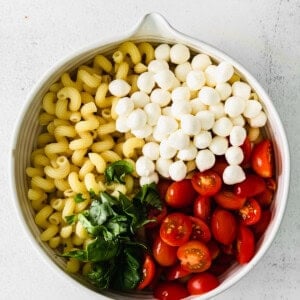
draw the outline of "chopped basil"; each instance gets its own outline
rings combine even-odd
[[[104,174],[105,176],[105,178],[108,183],[113,182],[121,183],[124,184],[125,182],[125,175],[128,174],[132,173],[134,171],[134,167],[133,166],[130,162],[123,160],[119,160],[109,165],[106,169]]]

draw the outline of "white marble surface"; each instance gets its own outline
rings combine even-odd
[[[90,297],[82,288],[70,287],[69,282],[56,275],[41,258],[27,239],[17,219],[8,185],[8,154],[10,150],[10,140],[16,117],[25,103],[26,96],[39,77],[56,62],[79,48],[104,38],[117,35],[130,28],[146,13],[156,11],[164,15],[174,27],[183,32],[201,39],[223,50],[245,66],[264,86],[272,98],[285,126],[290,144],[292,165],[290,195],[284,220],[274,243],[258,265],[236,285],[215,299],[221,300],[254,299],[300,299],[300,187],[299,182],[300,170],[300,117],[300,0],[234,0],[228,1],[206,0],[199,1],[167,0],[136,1],[96,0],[71,1],[67,0],[12,0],[8,1],[0,0],[0,107],[2,116],[0,120],[0,175],[1,189],[0,224],[1,232],[0,255],[0,299],[98,299],[98,297]]]

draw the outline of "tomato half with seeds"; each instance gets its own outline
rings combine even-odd
[[[242,197],[252,197],[257,195],[261,193],[266,189],[266,185],[265,180],[261,177],[257,175],[253,174],[248,174],[243,182],[239,183],[234,186],[234,193],[239,196]]]
[[[194,216],[195,216],[205,221],[206,221],[209,219],[211,211],[211,198],[210,198],[206,196],[199,195],[195,200],[193,206],[193,212]]]
[[[212,290],[218,286],[219,285],[219,281],[216,276],[208,272],[204,272],[204,273],[194,275],[194,276],[190,278],[188,282],[187,287],[188,290],[191,295],[200,295],[208,292]]]
[[[190,216],[190,220],[192,221],[192,232],[190,238],[192,240],[198,240],[203,242],[206,243],[211,240],[211,233],[209,228],[207,224],[202,220],[198,218]]]
[[[220,176],[217,172],[211,170],[207,170],[207,171],[195,173],[192,178],[192,184],[194,188],[200,195],[205,196],[211,196],[216,194],[221,188],[222,184],[222,180]]]
[[[155,287],[154,291],[154,295],[155,299],[164,300],[179,300],[189,296],[189,294],[187,290],[184,285],[176,282],[161,282]]]
[[[251,260],[255,253],[255,241],[253,232],[247,227],[243,225],[240,225],[237,236],[237,246],[236,253],[237,251],[236,257],[237,261],[241,264],[243,264],[247,263]]]
[[[156,267],[154,262],[152,258],[149,254],[146,254],[143,266],[142,273],[143,271],[143,275],[142,279],[137,288],[138,290],[142,290],[149,285],[152,281],[155,275]]]
[[[173,266],[167,271],[166,275],[166,279],[170,281],[173,280],[180,279],[189,275],[191,272],[188,271],[182,268],[181,264],[176,264],[178,265]]]
[[[259,204],[254,198],[250,198],[246,203],[243,208],[242,207],[239,211],[239,214],[241,218],[241,223],[244,225],[252,225],[258,222],[261,216],[261,208]]]
[[[183,268],[184,269],[190,272],[194,273],[198,272],[202,272],[206,270],[210,267],[211,263],[211,256],[208,247],[202,242],[194,240],[192,240],[179,247],[177,251],[177,256],[180,261]]]
[[[239,209],[243,207],[246,201],[246,197],[242,197],[237,195],[231,191],[227,190],[223,190],[221,191],[213,197],[215,200],[217,204],[226,209],[235,210]]]
[[[167,215],[167,216],[163,221],[160,228],[160,236],[162,240],[166,243],[171,246],[180,246],[187,242],[189,239],[191,235],[192,231],[192,223],[188,216],[182,213],[174,213]]]
[[[159,265],[164,266],[170,266],[174,265],[177,261],[177,247],[173,247],[165,243],[160,237],[161,236],[157,236],[152,246],[152,253],[155,260]]]

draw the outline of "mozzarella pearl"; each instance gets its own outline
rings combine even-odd
[[[136,169],[137,174],[140,176],[148,176],[154,172],[155,168],[155,166],[152,160],[147,157],[143,156],[140,156],[136,161],[135,167]]]
[[[153,129],[152,137],[153,136],[154,141],[160,142],[166,139],[167,139],[168,136],[164,134],[163,134],[158,130],[157,129],[155,126]]]
[[[155,164],[157,172],[162,176],[166,178],[168,178],[170,177],[169,172],[169,168],[172,163],[172,160],[170,159],[165,159],[160,157],[156,162],[156,164]]]
[[[162,60],[169,61],[170,57],[170,46],[167,44],[161,44],[155,48],[154,55],[157,60]]]
[[[189,88],[184,86],[181,86],[174,89],[173,90],[171,94],[172,101],[174,102],[178,101],[182,101],[182,100],[186,101],[190,100],[191,94]]]
[[[221,99],[217,91],[213,88],[205,86],[199,92],[198,96],[205,105],[215,105],[219,103]]]
[[[232,93],[234,96],[238,96],[243,98],[245,99],[249,99],[250,97],[251,91],[251,87],[246,83],[238,81],[237,81],[233,83],[232,88]]]
[[[232,77],[234,73],[234,69],[232,65],[230,63],[223,61],[217,67],[216,73],[215,74],[215,78],[217,83],[223,83],[227,81]]]
[[[229,97],[225,102],[225,104],[224,109],[226,114],[233,118],[236,117],[244,112],[246,106],[246,102],[243,98],[236,96],[231,96],[233,97]]]
[[[211,111],[214,115],[216,120],[217,119],[218,119],[225,116],[224,105],[223,103],[219,102],[218,104],[209,106],[209,111]]]
[[[126,96],[130,91],[131,87],[125,80],[120,79],[116,79],[112,81],[109,84],[108,88],[110,92],[113,96],[122,97]]]
[[[169,138],[168,136],[168,141],[169,145],[177,150],[181,150],[188,147],[190,142],[189,136],[186,134],[180,129],[170,134]]]
[[[171,100],[171,95],[169,91],[161,89],[162,88],[157,88],[153,90],[150,96],[151,101],[158,104],[162,107],[163,107],[169,104]]]
[[[232,146],[227,149],[225,155],[226,161],[231,165],[238,165],[243,162],[244,156],[243,152],[241,148],[236,146]]]
[[[137,80],[137,85],[140,90],[143,91],[148,94],[151,92],[154,87],[155,83],[153,73],[151,72],[145,72],[141,74],[140,74]]]
[[[132,130],[139,129],[145,127],[147,121],[147,117],[146,113],[141,109],[139,108],[134,110],[129,114],[126,125]]]
[[[157,123],[159,116],[160,118],[161,113],[161,109],[159,104],[155,103],[148,103],[144,108],[144,110],[147,116],[147,123],[151,126],[155,126]]]
[[[146,143],[143,147],[142,152],[144,156],[149,158],[149,159],[153,161],[153,160],[157,160],[159,157],[159,144],[155,142],[148,142],[150,143]]]
[[[157,130],[162,134],[167,136],[168,135],[172,133],[178,129],[178,124],[176,120],[173,117],[161,115],[158,120],[157,122],[156,129]]]
[[[248,119],[248,121],[251,127],[261,127],[265,126],[266,122],[267,122],[267,118],[266,114],[262,111],[260,111],[258,115],[256,117]]]
[[[182,114],[190,114],[192,109],[191,104],[189,101],[175,101],[177,102],[173,102],[171,106],[171,110],[172,114],[175,118],[179,120],[180,119]]]
[[[243,115],[247,118],[255,118],[259,114],[262,109],[262,106],[259,101],[255,100],[247,100],[246,103],[245,109],[243,113]]]
[[[181,160],[184,161],[190,161],[195,159],[197,155],[198,152],[196,147],[192,144],[194,143],[190,143],[190,145],[186,148],[178,151],[177,157]]]
[[[190,52],[188,47],[182,44],[176,44],[172,46],[170,50],[170,59],[172,63],[177,64],[181,64],[189,60],[190,56]]]
[[[170,146],[168,140],[164,140],[160,142],[159,149],[160,157],[161,157],[165,159],[170,159],[174,157],[176,155],[177,151],[177,150]]]
[[[193,90],[198,90],[204,86],[205,82],[205,76],[203,72],[204,71],[197,70],[193,70],[189,72],[186,77],[186,83],[190,90],[195,91]]]
[[[185,62],[185,63],[177,65],[174,71],[176,77],[179,81],[184,82],[186,81],[187,74],[192,70],[191,64],[189,62]]]
[[[180,81],[176,78],[175,74],[174,76],[172,86],[171,85],[171,90],[172,90],[180,86]]]
[[[169,116],[173,118],[174,118],[174,117],[172,113],[171,107],[169,106],[162,108],[162,115]]]
[[[234,126],[244,126],[245,124],[245,120],[243,116],[241,115],[238,116],[233,118],[230,118]]]
[[[210,130],[213,126],[215,121],[214,114],[212,112],[205,110],[207,111],[203,110],[205,111],[201,111],[196,114],[196,117],[200,119],[201,123],[201,128],[204,130]]]
[[[131,96],[131,100],[133,101],[135,109],[136,108],[144,108],[146,104],[148,104],[150,102],[150,98],[149,97],[145,92],[141,91],[135,91]]]
[[[127,125],[127,121],[128,117],[124,115],[125,116],[119,116],[116,121],[116,129],[118,132],[125,133],[129,131],[130,131],[130,129]]]
[[[177,161],[172,163],[169,168],[169,172],[171,179],[175,181],[179,181],[183,180],[186,176],[187,170],[187,168],[184,162],[180,160]]]
[[[232,91],[231,85],[228,83],[218,83],[215,88],[215,90],[219,93],[221,100],[225,100],[231,95]]]
[[[124,115],[124,116],[128,115],[132,112],[134,108],[134,104],[132,100],[130,98],[126,97],[120,99],[119,100],[116,105],[115,110],[116,114],[120,116],[120,115]]]
[[[139,138],[145,138],[149,137],[152,133],[152,126],[151,126],[147,124],[145,126],[139,129],[136,129],[131,131],[133,135],[134,135]]]
[[[212,129],[215,134],[222,137],[225,137],[229,135],[232,129],[233,125],[230,119],[226,117],[221,117],[221,118],[217,120],[214,124]]]
[[[215,87],[217,83],[216,82],[216,78],[215,74],[217,69],[217,66],[213,65],[211,65],[207,67],[204,72],[206,80],[206,85],[210,87]]]
[[[199,149],[205,149],[205,148],[209,147],[210,144],[212,140],[212,135],[210,131],[203,131],[194,136],[193,142],[195,146]]]
[[[213,137],[211,142],[209,146],[209,149],[216,155],[221,155],[225,154],[226,151],[228,147],[228,140],[224,137],[218,136],[214,136],[216,137]]]
[[[202,102],[200,98],[195,98],[190,101],[190,102],[192,109],[192,114],[195,115],[200,111],[208,110],[206,109],[209,107]]]
[[[245,139],[247,135],[246,129],[244,127],[240,126],[233,126],[233,127],[230,133],[229,140],[231,145],[234,146],[240,146],[243,144]]]
[[[215,163],[215,156],[210,150],[206,149],[199,151],[196,157],[196,165],[200,172],[202,172],[209,169],[213,167]]]
[[[163,89],[167,90],[171,89],[174,83],[175,77],[174,73],[172,71],[168,70],[162,70],[160,71],[154,75],[154,79],[158,86]]]
[[[188,135],[196,135],[200,132],[201,128],[201,122],[199,118],[190,114],[184,114],[186,115],[182,115],[180,120],[181,122],[181,128],[183,132],[184,133]]]
[[[139,180],[140,186],[142,186],[148,184],[154,183],[158,183],[159,179],[158,174],[155,172],[154,172],[148,176],[144,176],[140,177],[140,182]]]
[[[223,182],[228,185],[232,185],[244,181],[246,178],[245,174],[242,168],[238,165],[229,165],[224,169],[223,176]]]
[[[169,64],[164,60],[152,60],[148,65],[148,71],[153,73],[157,73],[162,70],[169,69]]]
[[[208,66],[212,64],[211,60],[209,56],[205,54],[197,54],[197,55],[193,57],[191,64],[192,68],[195,70],[199,70],[204,71]]]

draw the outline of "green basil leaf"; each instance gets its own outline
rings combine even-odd
[[[162,209],[162,202],[160,199],[160,197],[155,184],[153,183],[149,184],[143,185],[138,193],[134,198],[134,201],[140,202],[144,207],[146,205],[154,207],[160,210]]]
[[[80,203],[86,200],[85,198],[84,200],[82,193],[79,193],[75,195],[74,199],[75,203]]]
[[[106,180],[108,183],[112,182],[123,183],[124,185],[125,181],[125,175],[128,174],[132,173],[134,171],[134,167],[130,162],[123,160],[119,160],[109,165],[106,169],[104,173]]]
[[[108,219],[110,217],[116,215],[112,208],[110,204],[106,202],[105,203],[101,203],[97,200],[93,201],[89,210],[89,217],[93,224],[101,225],[105,223]]]
[[[87,252],[84,250],[72,250],[63,254],[62,255],[63,257],[74,258],[80,261],[87,261]]]
[[[77,220],[77,215],[71,215],[69,216],[65,216],[66,223],[69,225],[70,225],[76,222]]]
[[[129,231],[128,219],[126,216],[118,215],[109,220],[105,225],[107,229],[111,232],[113,236],[118,236]]]
[[[103,239],[99,238],[96,238],[93,242],[89,243],[86,250],[87,254],[87,260],[91,262],[96,262],[107,261],[111,259],[116,256],[119,250],[119,241],[116,239],[107,241]]]
[[[103,262],[93,263],[92,265],[92,269],[87,275],[91,282],[101,289],[106,289],[110,287],[112,277],[115,271],[116,271],[115,264],[112,260],[108,262]]]

